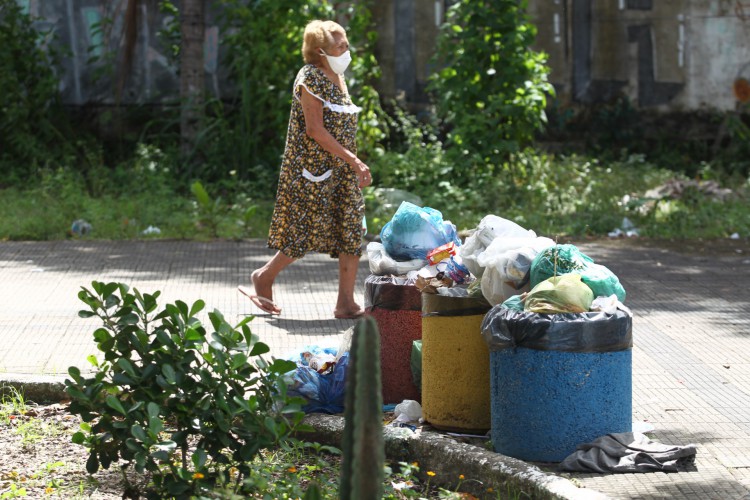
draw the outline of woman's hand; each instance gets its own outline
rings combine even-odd
[[[355,158],[351,165],[355,172],[357,176],[360,189],[361,188],[366,187],[372,184],[372,179],[370,170],[368,166],[358,158]]]

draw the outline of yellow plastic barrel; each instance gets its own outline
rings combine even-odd
[[[482,320],[491,307],[483,298],[451,297],[434,294],[422,293],[422,406],[424,419],[437,429],[468,432],[485,432],[491,428],[489,357],[489,349],[481,334]]]

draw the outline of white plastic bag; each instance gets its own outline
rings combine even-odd
[[[406,423],[419,421],[422,417],[422,410],[421,406],[417,401],[411,400],[405,400],[394,407],[394,411],[395,421]]]
[[[390,257],[381,243],[375,242],[370,242],[366,248],[371,274],[382,276],[391,275],[404,275],[412,271],[416,271],[427,265],[427,260],[415,259],[401,262],[397,261]]]
[[[538,253],[554,245],[554,240],[544,237],[516,239],[512,238],[507,240],[499,238],[494,241],[480,257],[480,263],[484,264],[485,269],[481,279],[482,294],[488,302],[494,306],[503,302],[510,297],[530,290],[529,275],[531,264]],[[523,244],[523,246],[510,249],[505,249],[509,244]]]
[[[536,238],[534,231],[528,230],[513,222],[495,215],[487,215],[481,221],[473,233],[468,237],[458,252],[462,259],[464,264],[475,277],[480,278],[484,271],[484,266],[480,265],[477,260],[478,256],[488,248],[496,238]]]

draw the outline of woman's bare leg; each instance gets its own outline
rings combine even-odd
[[[360,305],[355,302],[354,295],[354,289],[359,262],[359,257],[355,255],[345,254],[339,255],[339,284],[337,304],[334,313],[335,317],[347,318],[356,317],[363,314],[364,312]]]

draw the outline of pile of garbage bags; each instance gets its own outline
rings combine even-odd
[[[496,215],[486,215],[463,242],[458,236],[455,225],[443,218],[440,211],[403,202],[391,220],[381,230],[381,243],[374,242],[367,245],[367,253],[372,274],[382,276],[405,276],[416,279],[416,285],[423,292],[454,296],[482,296],[493,306],[501,304],[513,309],[546,314],[565,313],[579,313],[592,310],[592,306],[615,308],[624,302],[626,294],[617,277],[606,267],[596,263],[572,244],[559,245],[549,238],[538,235],[533,231]]]
[[[369,242],[366,250],[372,275],[402,279],[407,283],[413,283],[420,292],[447,296],[476,298],[495,306],[485,319],[501,326],[508,323],[520,332],[495,327],[500,333],[489,339],[494,346],[517,345],[518,337],[528,337],[530,320],[539,344],[550,348],[577,349],[567,334],[551,335],[554,331],[565,332],[568,322],[573,330],[590,327],[592,335],[603,331],[599,345],[588,336],[591,350],[606,350],[628,344],[631,312],[623,305],[626,294],[616,275],[571,244],[559,244],[498,215],[486,215],[462,242],[455,225],[444,219],[440,211],[404,200],[392,218],[381,230],[379,242]],[[336,413],[343,411],[345,380],[351,331],[337,349],[309,346],[287,357],[297,362],[298,368],[287,375],[291,395],[301,396],[309,402],[303,410]],[[415,380],[420,379],[421,371],[411,366]],[[604,320],[612,324],[605,329],[601,325]],[[412,365],[416,358],[412,349]]]

